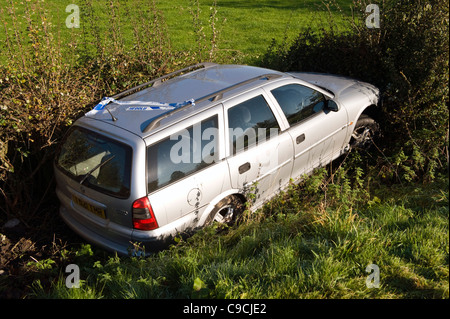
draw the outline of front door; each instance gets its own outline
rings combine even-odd
[[[282,110],[290,127],[287,131],[291,135],[294,146],[294,164],[292,174],[292,178],[295,180],[310,172],[317,167],[323,166],[332,161],[341,150],[346,136],[347,120],[347,112],[343,107],[337,111],[332,111],[327,106],[328,101],[322,93],[312,88],[296,83],[289,83],[277,87],[273,87],[270,91]]]
[[[281,132],[279,123],[267,101],[264,90],[256,90],[249,94],[237,97],[224,103],[225,118],[228,125],[228,148],[227,153],[232,187],[247,193],[247,198],[253,199],[254,206],[259,206],[289,182],[292,165],[293,152],[292,141],[288,133]]]

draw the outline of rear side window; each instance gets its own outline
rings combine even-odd
[[[147,168],[148,192],[154,191],[192,174],[214,163],[218,149],[218,118],[217,115],[185,129],[152,145],[147,148]]]
[[[231,149],[233,154],[264,141],[274,135],[277,135],[279,131],[279,125],[264,97],[260,95],[255,97],[228,109],[228,123]]]
[[[132,152],[131,147],[89,130],[77,127],[69,131],[68,135],[63,143],[57,159],[57,166],[70,177],[82,184],[95,189],[101,192],[121,198],[127,198],[130,193],[131,160]]]
[[[324,108],[325,100],[323,94],[312,89],[298,84],[292,84],[280,87],[271,91],[282,109],[290,125],[294,125],[319,112]]]

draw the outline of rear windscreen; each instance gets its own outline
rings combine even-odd
[[[77,127],[70,130],[62,145],[61,149],[57,158],[57,166],[69,176],[81,184],[95,189],[102,192],[122,198],[128,198],[130,191],[131,157],[132,151],[131,147],[103,136],[99,134],[82,128]]]

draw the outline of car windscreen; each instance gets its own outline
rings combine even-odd
[[[79,127],[74,127],[68,133],[62,145],[56,160],[57,166],[66,174],[81,184],[97,190],[101,192],[121,198],[127,198],[130,193],[131,159],[132,153],[131,147],[86,129]]]

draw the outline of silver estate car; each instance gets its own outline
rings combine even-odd
[[[294,72],[286,73],[248,66],[201,63],[167,75],[103,100],[92,110],[76,121],[66,134],[55,160],[56,191],[61,204],[60,211],[62,218],[72,229],[86,240],[107,250],[123,254],[142,254],[161,249],[177,235],[191,232],[214,222],[227,223],[233,222],[240,211],[249,190],[254,194],[251,209],[255,210],[288,185],[291,179],[297,181],[317,167],[326,165],[353,147],[367,145],[378,129],[378,124],[367,114],[378,104],[379,92],[376,87],[356,80],[332,75]]]

